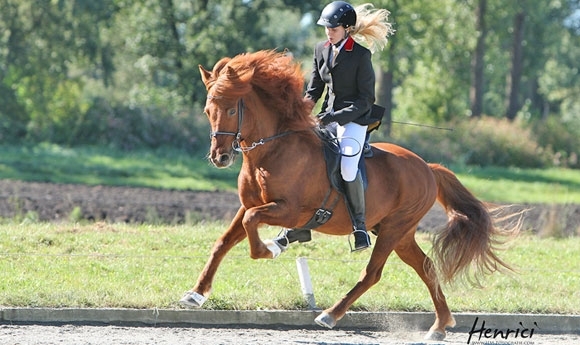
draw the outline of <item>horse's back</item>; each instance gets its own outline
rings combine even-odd
[[[433,172],[427,163],[415,153],[405,148],[391,143],[380,142],[371,144],[376,149],[372,158],[367,159],[366,163],[369,180],[369,186],[367,193],[370,202],[380,204],[389,209],[388,213],[397,212],[397,216],[411,213],[424,215],[432,207],[435,202],[437,194],[437,185]]]

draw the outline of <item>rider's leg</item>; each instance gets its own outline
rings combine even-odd
[[[353,234],[355,241],[354,251],[362,250],[370,247],[370,238],[367,232],[365,221],[365,214],[366,210],[365,203],[365,195],[362,177],[358,168],[358,163],[361,157],[363,147],[366,137],[366,132],[367,126],[359,125],[355,123],[349,123],[342,126],[338,126],[337,135],[339,139],[342,154],[341,163],[341,174],[345,184],[345,188],[346,196],[353,214],[353,225],[354,229]]]
[[[363,250],[370,247],[370,238],[367,232],[365,221],[366,221],[365,212],[365,196],[363,183],[361,173],[359,171],[355,180],[349,182],[345,182],[345,188],[348,201],[353,212],[354,231],[353,233],[355,241],[353,251]]]

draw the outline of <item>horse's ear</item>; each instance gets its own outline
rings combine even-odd
[[[236,80],[242,83],[248,83],[252,79],[254,71],[253,69],[247,68],[239,70],[237,70],[230,66],[227,66],[226,73],[228,77],[228,79],[232,80]]]
[[[199,65],[200,75],[201,73],[201,78],[203,82],[207,89],[208,84],[212,77],[212,73],[211,72],[204,69],[202,65]]]
[[[228,78],[233,79],[238,77],[236,70],[230,66],[227,66],[226,75],[227,73]]]

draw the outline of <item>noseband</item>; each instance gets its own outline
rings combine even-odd
[[[214,131],[210,132],[210,138],[214,138],[220,135],[230,135],[235,137],[232,143],[233,150],[237,153],[250,151],[257,147],[262,145],[269,141],[273,140],[292,133],[292,131],[287,131],[273,136],[260,139],[249,146],[242,147],[241,142],[242,140],[241,135],[241,129],[243,120],[243,116],[245,107],[244,102],[242,98],[240,98],[237,104],[238,126],[236,132],[222,131]],[[223,96],[216,96],[208,95],[207,98],[209,99],[216,98],[220,98]]]

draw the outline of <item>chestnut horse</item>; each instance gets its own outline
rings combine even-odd
[[[281,252],[272,241],[262,242],[258,230],[261,224],[290,228],[300,227],[308,222],[322,203],[330,188],[322,146],[323,142],[315,132],[317,126],[303,95],[304,80],[299,64],[285,54],[272,51],[260,51],[221,59],[210,72],[199,66],[202,79],[207,89],[205,111],[211,126],[211,144],[209,158],[217,168],[230,167],[239,152],[242,156],[242,164],[238,179],[238,189],[241,206],[228,228],[215,243],[210,256],[194,287],[184,295],[180,302],[188,307],[201,307],[210,294],[213,279],[220,263],[229,250],[247,237],[251,259],[272,259]],[[368,264],[356,284],[342,299],[319,315],[315,321],[320,325],[332,328],[358,298],[380,280],[383,268],[392,251],[415,270],[427,286],[435,307],[435,321],[425,338],[444,339],[446,327],[454,326],[455,322],[440,288],[439,281],[447,282],[458,276],[478,279],[478,275],[509,267],[496,256],[494,235],[519,229],[501,229],[494,225],[494,214],[465,188],[451,171],[438,164],[428,164],[414,153],[396,145],[385,143],[373,143],[373,157],[366,159],[368,186],[366,193],[366,217],[368,229],[377,235]],[[437,199],[448,213],[448,222],[434,240],[433,261],[419,247],[414,236],[418,223],[431,208]],[[344,200],[340,198],[331,219],[314,231],[334,235],[349,235],[353,228]]]

